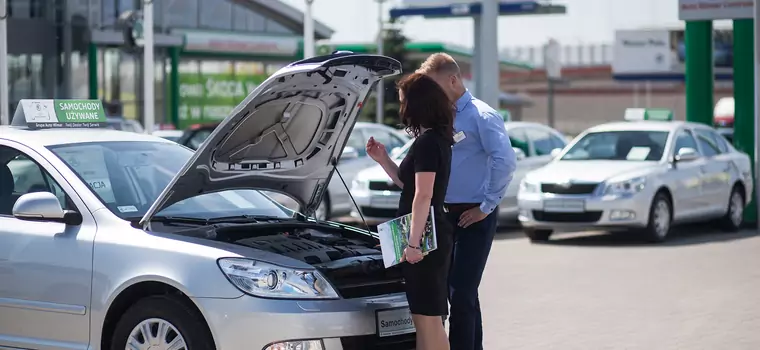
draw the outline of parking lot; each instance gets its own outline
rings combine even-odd
[[[697,349],[760,349],[760,253],[760,237],[755,229],[732,234],[695,227],[681,229],[666,243],[657,245],[643,244],[627,236],[601,233],[562,234],[545,244],[531,244],[518,231],[504,230],[497,236],[480,290],[484,316],[485,336],[485,349],[640,349],[644,350]]]

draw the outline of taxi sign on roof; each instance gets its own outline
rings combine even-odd
[[[25,126],[31,128],[97,128],[106,126],[106,117],[101,100],[78,100],[68,99],[64,100],[42,99],[22,99],[19,103],[14,115],[11,125],[16,126]]]
[[[641,121],[645,120],[666,121],[673,121],[673,112],[667,109],[647,108],[628,108],[625,112],[625,120],[630,121]]]

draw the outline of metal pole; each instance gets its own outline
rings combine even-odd
[[[645,84],[645,107],[647,108],[651,108],[651,81],[646,81]]]
[[[482,88],[481,65],[481,59],[480,55],[481,49],[481,15],[473,15],[474,38],[473,57],[471,66],[472,78],[471,76],[473,91],[470,92],[476,96],[480,96],[483,90]]]
[[[500,88],[499,83],[500,77],[498,47],[498,38],[497,34],[498,30],[497,22],[499,14],[499,8],[497,0],[482,0],[481,24],[480,32],[481,36],[479,57],[480,55],[480,62],[479,66],[481,70],[480,80],[482,81],[480,85],[479,98],[493,108],[499,109],[499,98]]]
[[[548,127],[554,128],[555,126],[555,81],[552,77],[547,79],[548,85],[548,92],[547,96],[548,100],[547,102],[548,122]]]
[[[154,35],[153,0],[144,0],[143,17],[144,44],[143,57],[143,84],[144,116],[143,120],[145,133],[149,134],[153,132],[155,121],[154,112],[155,114],[154,105],[155,100],[154,91]]]
[[[760,138],[760,84],[760,57],[760,0],[754,0],[754,58],[755,62],[754,71],[755,96],[754,113],[754,168],[755,182],[754,186],[755,190],[755,199],[757,214],[757,218],[758,228],[760,228],[760,190],[758,190],[758,183],[757,179],[760,174],[760,142],[757,142]]]
[[[10,104],[9,97],[8,74],[8,48],[7,44],[8,40],[7,29],[7,9],[6,0],[0,0],[0,125],[6,125],[10,124],[9,105]]]
[[[384,82],[381,78],[377,85],[376,98],[376,123],[382,124],[384,120]],[[384,37],[383,32],[384,28],[383,17],[383,4],[385,0],[376,0],[378,3],[378,26],[377,47],[377,51],[378,55],[383,55]]]
[[[304,22],[303,26],[304,34],[304,58],[310,58],[315,56],[315,44],[314,27],[314,23],[312,15],[312,5],[314,0],[305,0],[306,5],[304,17]]]

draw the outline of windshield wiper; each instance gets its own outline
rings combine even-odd
[[[218,217],[206,219],[205,222],[210,224],[210,223],[233,222],[248,222],[271,221],[278,221],[291,220],[293,219],[274,216],[260,215],[256,215],[242,214],[244,215],[239,215]]]
[[[153,216],[149,221],[155,222],[168,223],[177,223],[200,224],[206,224],[207,220],[205,219],[188,217],[174,216]],[[136,222],[140,221],[143,217],[126,217],[125,220],[132,222]]]

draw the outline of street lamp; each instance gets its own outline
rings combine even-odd
[[[376,99],[376,123],[381,124],[383,123],[384,115],[384,82],[381,78],[377,84]],[[377,55],[383,55],[384,37],[383,32],[384,28],[383,17],[383,5],[386,0],[375,0],[378,4],[378,25],[377,48]]]
[[[155,121],[154,112],[155,114],[154,103],[154,89],[155,85],[154,76],[154,28],[153,5],[153,0],[143,0],[143,81],[144,118],[143,116],[145,134],[152,134]]]
[[[304,35],[304,47],[303,51],[304,55],[304,58],[312,58],[315,54],[315,46],[314,27],[314,23],[312,15],[312,5],[314,0],[305,0],[306,6],[305,10],[303,27]]]
[[[7,9],[6,0],[0,0],[0,125],[6,125],[10,124],[9,105],[8,68],[7,21]]]

